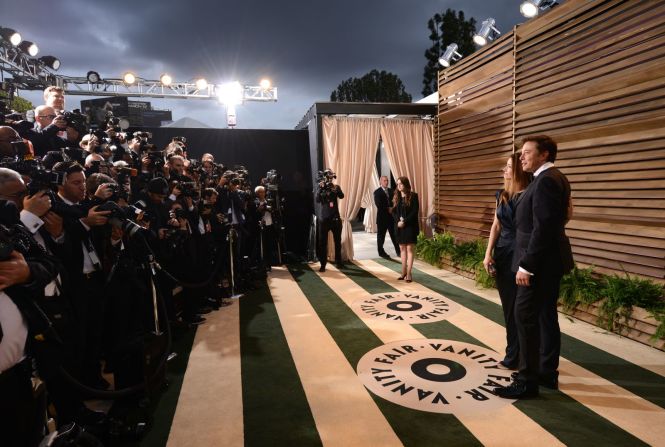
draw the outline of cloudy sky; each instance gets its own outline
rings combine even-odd
[[[494,17],[500,30],[507,31],[524,20],[519,13],[519,0],[336,0],[332,1],[272,0],[160,0],[62,0],[55,2],[40,0],[22,0],[20,7],[15,0],[0,0],[0,26],[10,27],[22,33],[24,39],[36,42],[40,48],[40,55],[55,55],[62,60],[61,75],[85,76],[88,70],[98,71],[102,77],[118,78],[129,69],[145,79],[158,79],[161,73],[168,72],[177,80],[184,81],[202,76],[215,83],[237,80],[245,84],[258,85],[260,78],[269,77],[278,89],[278,103],[247,103],[237,108],[237,128],[292,129],[315,101],[328,101],[330,93],[345,78],[361,76],[373,68],[393,72],[400,77],[415,100],[421,97],[424,52],[429,46],[427,22],[435,13],[450,8],[463,11],[480,22],[488,17]],[[213,127],[227,127],[224,108],[214,101],[150,99],[155,107],[173,110],[173,119],[191,116]],[[69,96],[66,108],[77,108],[82,97]],[[36,92],[23,92],[23,96],[37,104],[42,101]]]

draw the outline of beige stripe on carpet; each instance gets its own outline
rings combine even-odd
[[[559,440],[522,412],[512,405],[508,405],[496,411],[474,415],[455,415],[460,422],[484,445],[527,446],[559,446],[563,445]],[[380,320],[368,317],[360,312],[355,313],[384,343],[403,340],[426,339],[423,335],[410,325]],[[367,297],[368,293],[353,281],[330,265],[325,273],[319,273],[320,278],[353,310],[352,303],[360,299]],[[510,430],[505,429],[510,426]]]
[[[607,331],[591,324],[562,315],[560,322],[561,331],[588,344],[603,350],[636,365],[665,377],[665,352],[655,349],[622,336]],[[439,269],[435,267],[418,260],[415,266],[422,271],[476,295],[498,304],[501,304],[497,289],[480,289],[475,286],[475,281],[461,276],[443,269]]]
[[[168,441],[167,446],[172,447],[224,445],[230,447],[242,447],[244,443],[240,348],[239,302],[234,300],[231,305],[224,307],[217,311],[206,315],[207,321],[197,329]]]
[[[323,324],[298,285],[285,267],[273,267],[272,272],[269,276],[269,286],[283,329],[320,436],[324,446],[359,447],[374,445],[386,447],[403,445],[368,392],[360,382],[356,374]]]
[[[651,445],[660,445],[665,437],[665,410],[617,385],[561,357],[559,382],[560,390],[598,414],[639,439]],[[459,312],[449,318],[450,322],[496,351],[501,353],[505,348],[505,328],[498,324],[464,307]],[[373,261],[356,261],[358,265],[397,289],[404,292],[421,291],[435,292],[416,282],[409,284],[396,280],[394,271]]]

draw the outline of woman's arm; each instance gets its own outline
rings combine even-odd
[[[495,210],[494,216],[493,223],[491,228],[484,260],[483,259],[483,264],[485,269],[489,274],[489,265],[494,263],[492,256],[493,250],[500,234],[501,229],[501,225]]]

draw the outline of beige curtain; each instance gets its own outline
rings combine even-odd
[[[358,212],[364,195],[369,186],[379,140],[380,121],[375,119],[365,119],[334,117],[323,117],[323,150],[325,167],[333,170],[337,175],[337,182],[346,196],[339,201],[339,209],[342,220],[342,260],[352,260],[354,254],[353,250],[352,229],[350,221]],[[334,259],[334,245],[329,232],[328,255],[330,259]]]
[[[365,213],[363,223],[365,227],[365,231],[369,233],[377,233],[377,226],[376,222],[377,210],[374,200],[373,193],[380,185],[378,174],[375,164],[374,166],[369,186],[366,190],[362,200],[361,207],[365,208]]]
[[[394,178],[405,176],[411,181],[412,190],[418,193],[420,209],[419,215],[420,219],[420,228],[425,230],[427,217],[434,212],[434,168],[432,126],[432,121],[416,120],[400,120],[384,119],[381,125],[380,133]]]

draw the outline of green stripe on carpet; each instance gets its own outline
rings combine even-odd
[[[267,285],[264,282],[258,290],[253,291],[240,299],[240,333],[244,430],[245,445],[249,447],[258,446],[321,446],[321,441],[292,357]]]
[[[561,355],[601,377],[660,407],[665,409],[665,379],[661,376],[566,334],[562,334],[562,346]],[[413,269],[414,280],[454,300],[477,313],[505,327],[500,305],[484,299],[419,270]],[[395,271],[400,271],[400,264],[379,258],[376,262]]]
[[[599,445],[645,445],[643,442],[595,413],[573,399],[557,391],[544,391],[539,399],[517,401],[514,405],[536,422],[567,445],[588,445],[589,438]],[[499,306],[413,268],[413,277],[415,281],[454,300],[459,304],[472,310],[504,326],[502,311]],[[414,328],[429,338],[438,338],[459,337],[461,331],[464,337],[451,339],[481,345],[482,344],[469,335],[456,328],[457,334],[451,331],[449,326],[455,327],[446,321],[439,323],[417,324]],[[380,291],[382,283],[385,292],[388,288],[394,290],[390,285],[354,264],[343,271],[352,271],[353,275],[348,276],[363,288],[363,284],[372,286],[367,291],[376,290]],[[399,263],[383,260],[377,262],[399,273],[402,269]],[[474,307],[468,303],[480,300]],[[488,308],[485,303],[493,305]],[[454,287],[456,294],[451,293]],[[362,277],[362,281],[355,280]],[[484,313],[477,309],[483,309]]]
[[[321,320],[355,371],[358,362],[365,353],[383,344],[380,340],[333,291],[311,270],[305,265],[295,264],[289,266],[289,270]],[[409,409],[389,402],[370,393],[381,411],[405,446],[436,446],[441,445],[452,446],[459,445],[469,446],[480,445],[475,437],[452,415],[421,412]],[[360,268],[357,274],[364,274]]]

